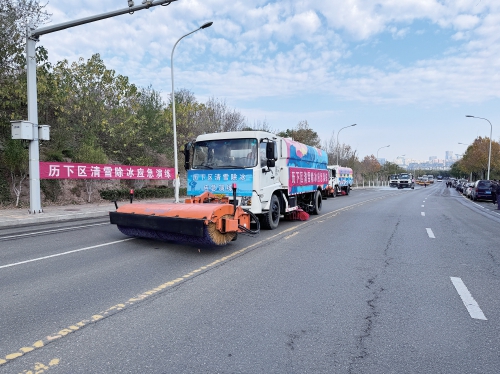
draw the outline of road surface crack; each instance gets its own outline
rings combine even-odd
[[[357,372],[356,365],[370,355],[367,345],[367,341],[371,336],[376,319],[379,314],[377,307],[377,302],[380,298],[385,290],[383,286],[377,285],[377,279],[380,275],[385,273],[390,265],[392,258],[388,254],[400,224],[400,217],[398,220],[384,249],[384,255],[383,266],[379,273],[368,279],[364,287],[371,292],[371,297],[367,301],[368,312],[364,319],[362,329],[356,340],[356,349],[357,353],[353,356],[349,364],[348,373],[351,374]]]

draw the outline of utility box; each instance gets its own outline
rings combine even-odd
[[[38,128],[38,139],[41,140],[50,140],[50,126],[48,125],[39,125]]]
[[[34,139],[33,135],[33,126],[31,122],[25,121],[11,121],[11,123],[12,139],[27,140],[32,140]]]

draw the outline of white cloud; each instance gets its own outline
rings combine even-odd
[[[99,52],[107,65],[140,86],[150,85],[167,95],[170,90],[170,55],[173,45],[178,38],[207,21],[215,21],[213,26],[183,39],[175,51],[176,86],[190,89],[198,96],[226,98],[241,104],[249,115],[279,122],[279,117],[286,118],[292,127],[301,119],[318,118],[318,122],[327,120],[317,113],[339,114],[331,109],[328,103],[346,102],[379,105],[413,106],[417,108],[448,105],[452,106],[490,102],[500,99],[500,2],[495,0],[346,0],[337,2],[312,0],[180,0],[167,7],[157,7],[43,36],[40,43],[47,47],[51,61],[67,59],[71,62],[82,56],[86,59]],[[120,5],[94,0],[83,0],[75,5],[61,0],[51,0],[49,8],[56,23],[116,9]],[[422,44],[410,60],[390,44],[401,46],[401,39],[418,37]],[[307,103],[308,97],[325,97],[323,108],[299,108],[295,104],[299,98]],[[282,111],[263,109],[270,98],[280,100]],[[441,52],[437,46],[429,56],[425,53],[426,46],[435,47],[437,41],[444,48]],[[382,37],[391,34],[393,39]]]
[[[456,29],[461,30],[468,30],[475,27],[480,21],[478,17],[477,16],[469,15],[459,15],[453,20],[453,24]]]

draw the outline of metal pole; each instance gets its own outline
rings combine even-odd
[[[27,99],[28,121],[32,123],[33,127],[33,140],[30,141],[29,150],[29,173],[30,195],[30,213],[42,213],[41,203],[40,184],[39,159],[38,121],[37,108],[36,50],[36,43],[41,35],[48,34],[54,32],[108,18],[160,5],[166,6],[177,0],[158,0],[144,2],[143,4],[76,20],[50,26],[38,28],[32,28],[28,26],[26,38],[27,88]]]
[[[156,1],[149,1],[139,5],[118,10],[87,17],[80,19],[49,26],[37,28],[38,29],[33,30],[31,35],[37,37],[46,34],[81,25],[105,19],[129,13],[132,14],[133,12],[152,7],[160,5],[164,6],[171,5],[169,4],[178,0],[158,0]]]
[[[172,92],[171,96],[172,104],[173,126],[174,156],[174,189],[175,203],[179,203],[179,187],[180,181],[178,169],[178,158],[176,126],[175,98],[174,85],[174,68],[173,61],[174,51],[177,44],[184,38],[202,29],[210,27],[214,22],[208,22],[203,25],[197,29],[186,34],[177,40],[173,47],[171,54],[171,76]]]
[[[341,130],[345,129],[346,128],[356,126],[356,124],[352,124],[352,125],[347,126],[340,129],[337,133],[337,163],[336,163],[339,167],[339,153],[340,149],[338,140],[338,136]]]
[[[385,146],[381,147],[377,150],[377,163],[378,161],[378,154],[379,150],[383,148],[390,147],[390,145]],[[380,185],[379,176],[378,172],[377,175],[377,184]]]
[[[37,105],[36,67],[36,38],[29,37],[30,31],[28,26],[27,34],[26,51],[27,77],[27,97],[28,121],[32,123],[33,138],[29,144],[29,174],[30,196],[30,207],[29,214],[42,213],[41,201],[40,184],[39,157],[38,122]]]
[[[488,163],[487,180],[491,179],[490,178],[490,173],[491,155],[492,137],[492,126],[491,122],[487,119],[486,118],[478,117],[470,115],[466,115],[466,117],[470,118],[474,118],[486,120],[490,125],[490,135],[489,150]]]

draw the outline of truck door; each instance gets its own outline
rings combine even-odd
[[[278,168],[277,169],[278,162],[276,162],[275,166],[271,167],[268,166],[268,160],[266,156],[267,141],[261,141],[259,148],[259,159],[261,172],[260,173],[260,182],[258,192],[261,198],[262,204],[265,208],[267,206],[270,200],[273,193],[280,185],[279,181]]]

